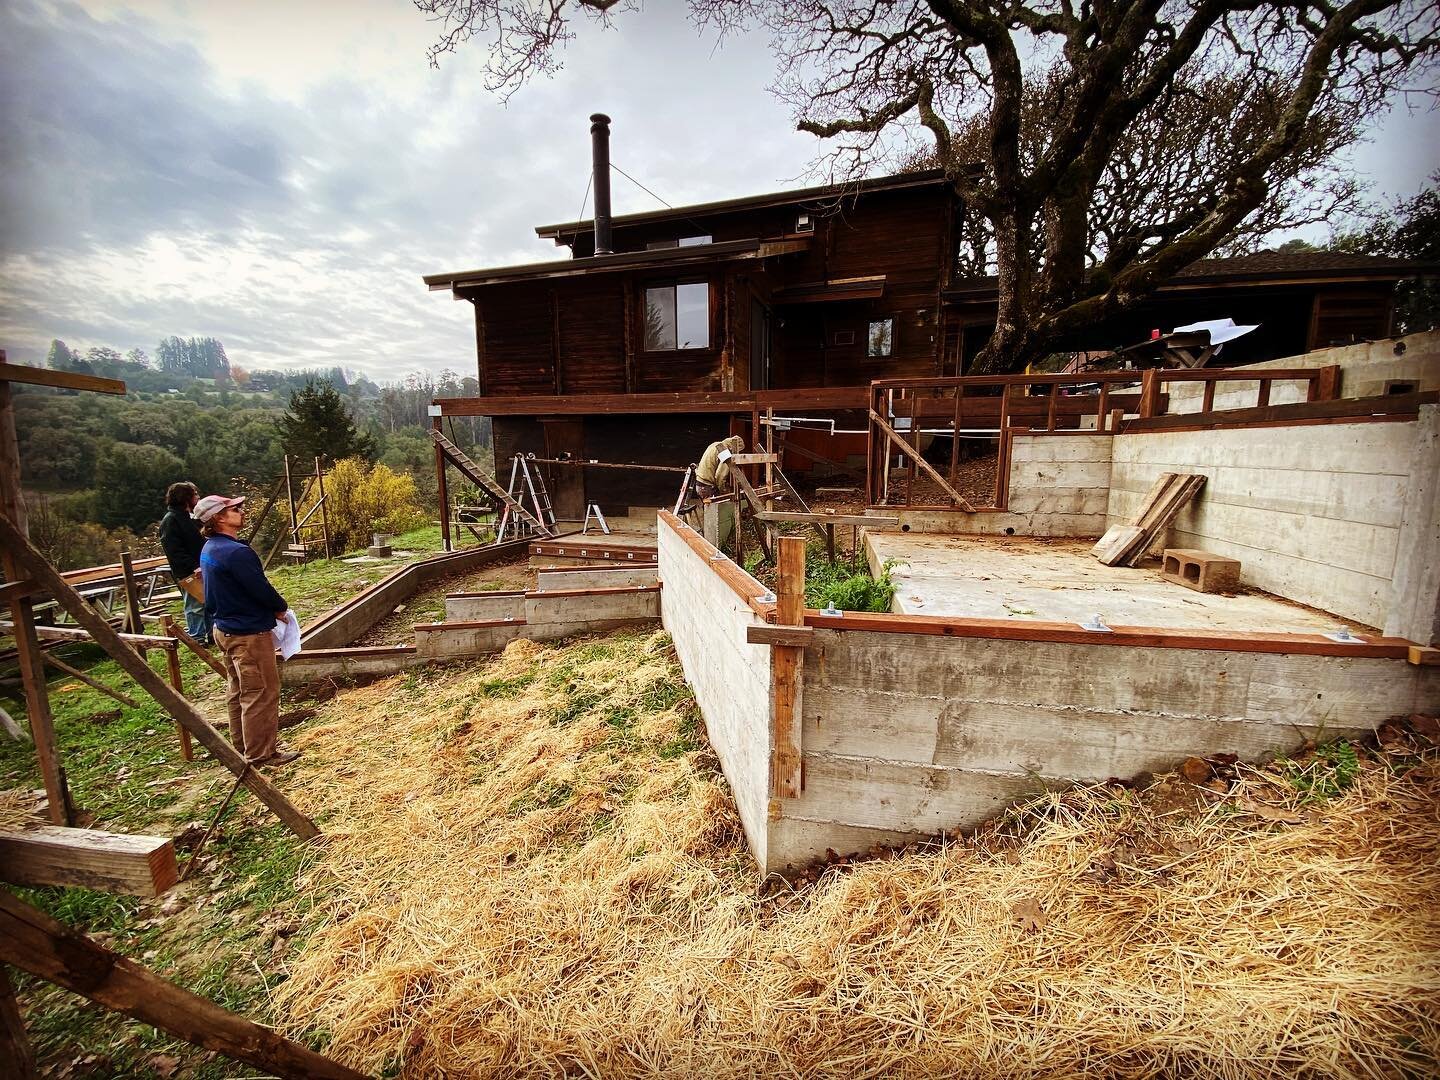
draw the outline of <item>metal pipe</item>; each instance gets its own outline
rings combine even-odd
[[[609,130],[610,118],[602,113],[591,114],[592,158],[594,201],[594,255],[611,254],[611,216]]]

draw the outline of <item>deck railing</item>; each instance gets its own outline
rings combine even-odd
[[[870,387],[866,492],[868,505],[930,509],[997,510],[1005,508],[1011,434],[1022,429],[1056,433],[1116,434],[1128,417],[1146,420],[1166,414],[1170,403],[1169,389],[1184,383],[1203,386],[1197,418],[1214,412],[1217,386],[1223,383],[1256,383],[1255,407],[1268,406],[1274,383],[1302,383],[1309,402],[1328,401],[1339,396],[1339,366],[1316,368],[1279,369],[1190,369],[1101,372],[1082,374],[1034,374],[876,380]],[[965,438],[995,439],[997,446],[996,473],[990,505],[974,505],[958,489],[961,441]],[[950,438],[949,467],[943,474],[925,457],[925,443],[937,435]],[[892,490],[890,463],[898,453],[905,463],[903,499]],[[922,473],[944,501],[916,503],[916,481]]]

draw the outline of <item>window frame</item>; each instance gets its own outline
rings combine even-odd
[[[867,323],[866,358],[872,360],[890,359],[894,357],[896,349],[896,338],[895,331],[896,319],[892,314],[877,318],[870,318]],[[888,324],[888,330],[886,338],[886,352],[874,352],[874,336],[875,328],[882,324]]]
[[[716,286],[709,277],[686,275],[672,278],[656,278],[639,282],[639,302],[637,306],[639,354],[649,356],[692,356],[715,351],[715,308]],[[649,349],[646,337],[646,313],[648,309],[648,294],[652,289],[671,289],[676,299],[676,348]],[[706,289],[706,343],[701,346],[683,347],[679,345],[679,330],[678,289],[687,285],[703,285]]]

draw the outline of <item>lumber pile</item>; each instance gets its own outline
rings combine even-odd
[[[1161,474],[1148,493],[1137,515],[1129,524],[1112,526],[1090,552],[1105,565],[1134,566],[1154,544],[1177,515],[1199,492],[1208,478],[1200,474],[1166,472]]]

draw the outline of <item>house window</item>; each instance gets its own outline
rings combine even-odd
[[[710,292],[708,283],[698,282],[648,287],[645,292],[644,350],[648,352],[657,352],[708,348],[710,344]]]
[[[646,250],[652,250],[705,245],[714,242],[711,235],[698,235],[675,239],[651,241],[646,244]]]
[[[867,357],[890,357],[893,352],[893,328],[894,320],[890,318],[878,320],[873,320],[869,322],[867,353]]]

